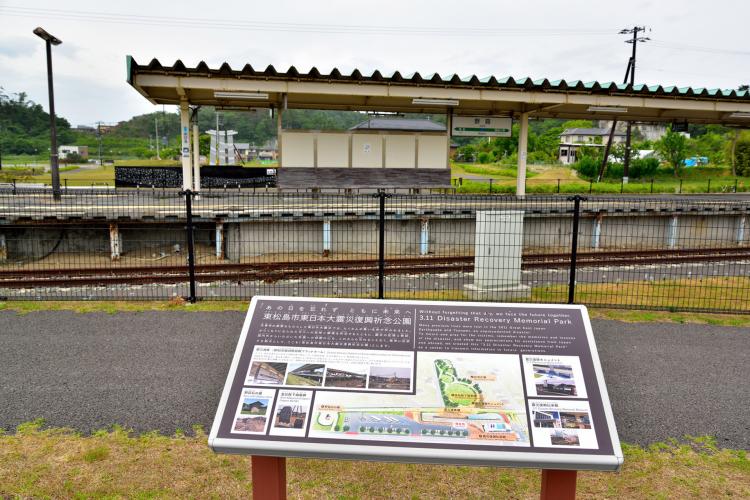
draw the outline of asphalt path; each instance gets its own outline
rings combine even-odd
[[[11,432],[18,424],[42,417],[49,426],[69,427],[85,433],[118,424],[137,432],[157,430],[171,435],[178,429],[189,431],[197,423],[209,429],[245,314],[237,312],[205,313],[155,312],[108,314],[104,313],[38,312],[22,315],[7,311],[0,312],[0,428]],[[686,435],[714,435],[721,447],[750,449],[750,419],[746,418],[750,400],[746,374],[750,361],[749,329],[713,326],[657,323],[629,323],[595,320],[593,325],[620,437],[623,442],[645,444]]]

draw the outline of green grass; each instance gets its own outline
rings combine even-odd
[[[41,311],[69,311],[80,314],[97,313],[116,314],[122,312],[138,313],[147,311],[198,312],[246,312],[250,301],[201,301],[195,304],[187,303],[180,299],[169,301],[10,301],[0,302],[0,311],[9,311],[23,315]],[[690,324],[708,324],[720,326],[750,327],[750,315],[724,314],[627,309],[614,309],[605,307],[589,308],[589,313],[592,318],[606,319],[629,322],[660,322]],[[387,298],[396,299],[435,300],[468,300],[463,290],[442,290],[440,291],[406,292],[389,292]],[[560,303],[567,294],[567,288],[560,286],[554,289],[548,288],[535,292],[534,298],[541,301],[544,296],[550,302]],[[619,284],[619,290],[629,295],[630,291],[627,284]],[[620,302],[625,303],[625,298],[621,295],[609,295],[610,302],[616,302],[616,296],[622,297]],[[669,291],[678,295],[691,293],[688,288],[678,292],[673,290]]]
[[[106,184],[114,186],[114,169],[112,165],[107,165],[93,169],[79,170],[79,166],[72,165],[60,167],[60,174],[61,185],[76,186],[101,185]],[[18,183],[32,183],[51,184],[51,176],[50,172],[44,173],[40,167],[33,169],[12,169],[0,171],[0,182],[10,182],[14,180]]]
[[[313,380],[300,376],[294,374],[290,373],[287,376],[286,385],[313,386],[319,386],[320,384]]]
[[[181,162],[176,160],[168,159],[137,159],[133,160],[115,160],[115,166],[181,166]]]
[[[41,421],[20,425],[14,434],[0,435],[0,498],[249,498],[252,491],[250,459],[245,456],[215,454],[208,449],[204,432],[196,427],[194,437],[182,433],[169,437],[153,433],[134,435],[118,427],[84,436],[65,429],[41,429]],[[287,459],[287,487],[290,498],[452,498],[459,491],[464,498],[539,498],[540,471],[531,469],[402,464],[310,459]],[[578,498],[747,498],[750,494],[750,460],[745,450],[720,449],[711,437],[686,437],[645,447],[624,445],[625,462],[620,473],[580,472],[577,483]]]
[[[556,165],[542,166],[529,165],[527,173],[526,188],[527,193],[544,194],[560,193],[571,194],[581,193],[606,194],[638,194],[663,193],[674,194],[678,193],[689,194],[708,193],[734,193],[736,179],[737,192],[750,192],[750,178],[732,177],[730,167],[719,166],[684,169],[679,178],[675,178],[670,170],[662,168],[654,176],[653,186],[650,179],[631,179],[629,183],[623,185],[619,179],[606,178],[597,183],[590,183],[587,179],[578,178],[576,172],[569,167]],[[456,163],[451,166],[453,179],[463,178],[462,184],[456,188],[458,193],[490,193],[489,179],[492,179],[492,193],[505,194],[514,194],[516,190],[516,168],[494,164],[470,164]],[[487,179],[479,181],[462,177],[467,174],[478,175]]]
[[[578,303],[599,304],[599,307],[589,309],[590,317],[631,322],[659,322],[709,324],[723,326],[750,327],[750,315],[679,312],[668,308],[678,304],[683,307],[722,308],[732,307],[738,310],[750,311],[750,292],[750,278],[734,277],[702,278],[698,284],[693,280],[602,284],[579,284],[577,291]],[[192,305],[179,297],[168,301],[0,301],[0,310],[12,311],[18,314],[28,314],[40,311],[69,311],[77,313],[97,313],[116,314],[122,312],[167,311],[182,312],[208,312],[247,311],[250,301],[200,301]],[[463,290],[437,290],[439,291],[388,292],[386,299],[453,300],[464,301],[469,299]],[[538,302],[563,303],[567,296],[567,285],[535,287],[532,291],[532,300]],[[606,307],[627,305],[633,309],[614,309]],[[696,284],[703,291],[701,296],[696,294]],[[666,310],[653,310],[657,306]],[[375,298],[367,294],[366,298]]]

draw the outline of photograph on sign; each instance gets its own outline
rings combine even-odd
[[[529,396],[546,396],[580,398],[586,398],[586,390],[581,369],[580,360],[575,356],[533,356],[523,355],[523,364]]]
[[[233,432],[239,433],[260,434],[264,434],[266,430],[269,419],[269,413],[275,397],[276,391],[272,390],[245,388],[242,393],[238,407],[235,416],[233,428]]]
[[[536,444],[554,447],[560,446],[565,447],[589,448],[593,449],[597,448],[596,436],[590,414],[590,408],[588,402],[584,401],[540,400],[530,400],[529,407],[532,423],[532,433]]]
[[[623,459],[586,309],[581,306],[567,306],[346,299],[255,297],[251,304],[209,438],[211,448],[223,452],[362,459],[379,458],[396,461],[618,470]]]
[[[291,390],[279,390],[273,417],[273,423],[270,432],[271,435],[283,435],[304,437],[306,425],[310,412],[310,405],[313,393],[311,391]]]
[[[299,386],[322,386],[339,389],[377,389],[383,391],[411,391],[413,355],[411,351],[391,351],[313,348],[286,346],[263,346],[255,345],[246,379],[246,385]],[[367,385],[368,373],[370,385]]]
[[[461,137],[511,137],[512,133],[512,118],[507,116],[466,116],[454,115],[451,119],[451,135]]]

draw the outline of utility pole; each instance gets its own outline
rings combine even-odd
[[[102,143],[101,126],[102,122],[100,121],[101,122],[97,122],[97,131],[98,145],[98,149],[99,163],[100,167],[103,167],[102,148]]]
[[[221,151],[220,145],[221,143],[219,127],[220,127],[220,119],[218,109],[217,111],[215,107],[214,112],[215,110],[216,132],[216,142],[215,146],[216,148],[215,152],[216,156],[216,166],[222,165],[220,154],[220,149]]]
[[[158,113],[156,113],[154,117],[155,123],[155,135],[156,153],[157,159],[160,160],[159,143],[160,137],[159,139],[158,124]]]
[[[645,32],[647,28],[644,26],[633,26],[633,28],[627,28],[620,31],[619,34],[632,34],[632,38],[625,40],[625,43],[632,44],[632,53],[629,59],[623,84],[629,84],[632,90],[635,79],[636,55],[637,43],[649,41],[649,38],[638,34]],[[631,122],[628,121],[626,127],[626,135],[625,154],[623,166],[623,182],[625,185],[628,181],[629,168],[631,155]],[[614,117],[613,122],[601,167],[597,180],[601,180],[607,161],[618,119]]]

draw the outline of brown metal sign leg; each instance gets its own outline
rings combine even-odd
[[[286,465],[284,457],[252,456],[252,475],[253,499],[272,500],[286,500]]]
[[[544,469],[542,472],[541,489],[540,500],[574,500],[576,496],[576,487],[577,471],[573,470],[550,470]]]

